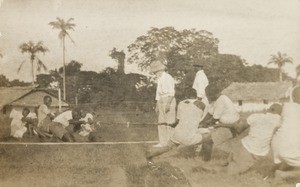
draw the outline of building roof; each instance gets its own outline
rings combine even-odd
[[[30,92],[35,88],[33,87],[0,87],[0,110],[6,105],[16,100]]]
[[[13,102],[8,105],[15,106],[24,106],[37,107],[42,104],[43,104],[43,100],[44,96],[49,95],[52,99],[51,107],[58,107],[59,105],[59,101],[57,97],[50,93],[45,90],[40,90],[36,89],[38,90],[34,90],[20,98]],[[69,106],[66,102],[62,101],[61,100],[61,105],[62,107],[66,107]]]
[[[50,90],[46,89],[37,89],[34,87],[1,87],[0,90],[0,99],[1,97],[0,104],[0,110],[6,105],[17,106],[36,107],[43,103],[43,100],[44,96],[48,95],[52,97],[52,102],[51,106],[54,107],[58,107],[58,98],[54,92]],[[69,106],[66,102],[62,101],[61,102],[62,107],[66,107]]]
[[[232,100],[235,101],[241,100],[245,101],[266,100],[276,100],[286,98],[286,93],[289,88],[292,87],[292,82],[261,82],[243,83],[239,83],[235,82],[231,84],[221,92]]]

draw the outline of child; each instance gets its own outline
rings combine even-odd
[[[36,125],[37,123],[37,118],[35,114],[29,112],[31,111],[27,108],[24,108],[22,111],[22,116],[20,116],[16,113],[18,112],[12,111],[11,117],[12,115],[13,117],[12,126],[12,130],[11,135],[16,138],[22,138],[25,132],[28,131],[28,132],[31,136],[33,135],[32,126]]]
[[[25,123],[25,127],[27,128],[27,131],[30,137],[34,135],[34,129],[37,125],[38,124],[38,120],[35,114],[29,112],[31,111],[27,108],[24,108],[22,112],[23,117],[22,117],[21,121]]]
[[[94,116],[90,113],[85,112],[87,111],[81,110],[81,117],[80,121],[82,121],[85,123],[81,124],[81,129],[79,133],[79,135],[83,136],[87,136],[94,130],[95,130],[93,117]]]

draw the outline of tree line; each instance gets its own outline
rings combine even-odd
[[[259,65],[250,65],[243,59],[237,55],[229,54],[220,54],[218,47],[219,41],[210,31],[191,29],[177,30],[173,27],[153,28],[143,35],[138,37],[133,43],[128,45],[127,50],[127,54],[122,50],[118,50],[114,48],[110,51],[109,56],[118,62],[118,68],[116,69],[109,67],[99,72],[91,71],[81,71],[83,63],[73,60],[66,64],[65,53],[65,38],[67,37],[75,44],[74,40],[70,36],[67,30],[74,30],[75,25],[72,18],[67,21],[57,17],[57,20],[48,24],[54,29],[59,29],[59,38],[63,45],[63,59],[62,67],[55,70],[50,70],[48,74],[42,74],[34,75],[33,63],[37,64],[37,71],[42,69],[47,70],[47,67],[38,56],[38,53],[45,53],[50,51],[41,41],[36,43],[31,41],[23,43],[19,46],[21,52],[29,54],[30,63],[32,68],[32,83],[36,82],[41,87],[49,87],[51,82],[58,81],[66,100],[72,103],[109,102],[135,101],[150,102],[154,100],[155,90],[155,82],[150,78],[140,74],[125,74],[126,55],[128,54],[127,63],[133,63],[137,64],[141,71],[148,71],[149,65],[156,59],[163,61],[167,67],[168,71],[176,79],[176,98],[182,99],[186,88],[191,86],[196,72],[192,65],[196,62],[201,62],[204,66],[204,70],[211,84],[215,85],[220,91],[233,82],[255,82],[291,80],[282,70],[286,63],[293,63],[293,60],[287,54],[279,52],[275,55],[272,55],[268,63],[277,65],[277,68],[270,68]],[[8,84],[4,76],[0,77],[0,86],[12,86],[12,83]],[[21,69],[25,61],[23,61],[20,66],[18,71]],[[300,71],[300,66],[295,69]]]

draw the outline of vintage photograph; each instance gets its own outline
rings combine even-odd
[[[0,0],[0,186],[7,187],[54,187],[76,186],[101,187],[295,187],[300,186],[300,0],[112,0]]]

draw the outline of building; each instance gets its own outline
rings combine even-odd
[[[239,83],[235,82],[231,84],[221,92],[230,98],[233,102],[239,111],[244,112],[252,112],[261,111],[267,109],[271,104],[276,103],[280,103],[288,100],[288,96],[287,92],[292,86],[292,82],[261,82],[243,83]]]
[[[39,105],[43,104],[43,100],[44,96],[49,95],[52,99],[52,103],[50,109],[50,110],[54,112],[58,112],[59,106],[58,92],[56,90],[50,89],[41,89],[33,87],[1,87],[0,90],[0,108],[1,114],[8,115],[9,117],[9,115],[12,110],[21,111],[25,107],[29,108],[31,112],[35,112],[35,110]],[[69,104],[64,101],[61,101],[61,106],[63,111],[64,110],[69,107]]]

